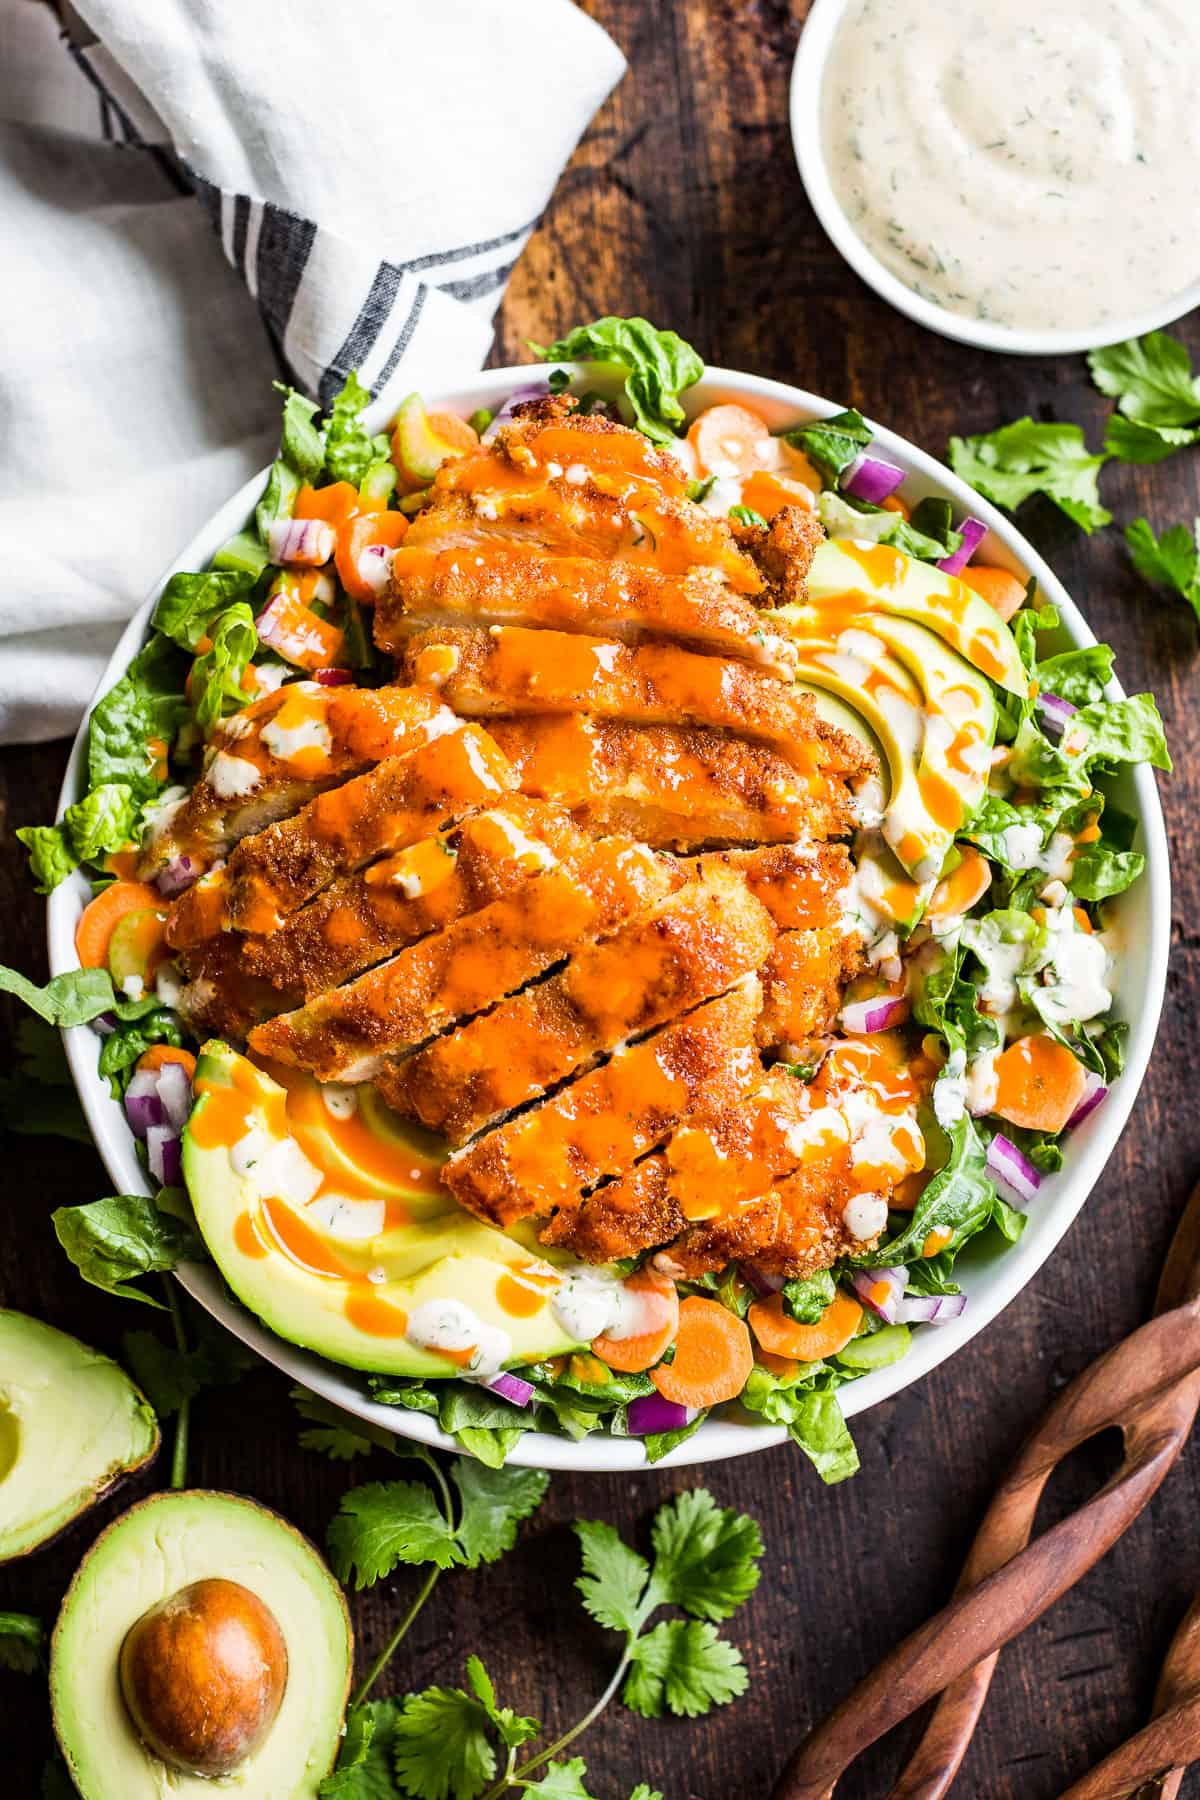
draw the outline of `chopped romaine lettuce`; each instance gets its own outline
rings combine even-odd
[[[1111,514],[1099,501],[1098,474],[1107,456],[1089,454],[1080,426],[1061,422],[1036,422],[1026,417],[988,433],[967,438],[951,437],[949,447],[949,461],[956,474],[996,504],[1012,511],[1035,494],[1044,494],[1087,533],[1110,522]]]
[[[529,346],[545,361],[562,362],[593,361],[616,364],[627,371],[624,384],[638,428],[653,441],[670,445],[686,418],[678,394],[701,379],[705,365],[695,349],[671,331],[660,331],[642,317],[622,318],[609,316],[576,328],[550,346]]]
[[[183,692],[187,661],[167,638],[156,634],[130,664],[125,674],[95,707],[89,723],[88,772],[90,790],[110,782],[127,786],[139,803],[150,799],[166,784],[168,749],[189,708]]]

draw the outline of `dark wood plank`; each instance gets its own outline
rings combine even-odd
[[[639,1534],[656,1502],[698,1480],[760,1518],[769,1544],[764,1585],[733,1627],[754,1676],[746,1699],[700,1723],[643,1723],[616,1709],[581,1744],[600,1792],[622,1797],[642,1777],[676,1800],[722,1800],[764,1792],[798,1735],[905,1633],[942,1603],[998,1474],[1055,1389],[1148,1312],[1163,1252],[1200,1162],[1200,1112],[1191,1096],[1200,1005],[1199,732],[1195,714],[1196,626],[1187,610],[1136,582],[1115,529],[1087,540],[1050,508],[1032,505],[1020,522],[1078,598],[1098,634],[1116,644],[1126,687],[1154,689],[1169,723],[1178,771],[1163,788],[1175,861],[1174,938],[1170,984],[1158,1052],[1132,1121],[1088,1207],[1053,1261],[989,1331],[919,1386],[858,1423],[862,1475],[827,1493],[790,1448],[708,1470],[554,1481],[542,1520],[498,1569],[446,1578],[394,1673],[396,1687],[457,1679],[470,1650],[486,1654],[506,1700],[565,1724],[603,1683],[614,1646],[578,1612],[571,1519],[597,1515]],[[626,49],[632,72],[582,143],[515,277],[502,314],[494,361],[521,360],[524,346],[603,312],[641,312],[688,335],[710,361],[778,377],[860,407],[939,454],[951,432],[986,429],[1023,412],[1078,419],[1097,443],[1105,410],[1080,358],[1018,360],[974,352],[924,333],[879,302],[838,259],[810,213],[796,174],[787,129],[787,83],[798,18],[781,0],[594,0],[590,8]],[[1046,1800],[1145,1720],[1159,1660],[1200,1579],[1198,1460],[1185,1456],[1160,1497],[1113,1554],[1005,1657],[959,1791],[990,1800]],[[111,1350],[138,1320],[79,1284],[57,1253],[47,1221],[52,1206],[105,1191],[99,1161],[83,1147],[8,1138],[7,1228],[0,1237],[0,1302],[22,1306]],[[194,1431],[193,1479],[254,1494],[319,1538],[348,1477],[298,1449],[285,1383],[266,1371],[200,1405]],[[42,910],[24,880],[11,829],[51,816],[65,746],[0,754],[0,901],[5,959],[42,971]],[[1103,486],[1119,521],[1147,512],[1158,527],[1200,512],[1200,461],[1189,452],[1153,470],[1110,469]],[[117,1502],[53,1547],[0,1573],[0,1605],[52,1614],[81,1553]],[[32,1794],[45,1739],[26,1680],[0,1672],[0,1729],[11,1793]],[[1065,1468],[1044,1510],[1052,1518],[1088,1494],[1116,1463],[1109,1446],[1092,1446]],[[404,1577],[353,1603],[360,1643],[369,1654],[413,1584]],[[879,1796],[900,1753],[889,1745],[843,1785],[848,1800]],[[1178,328],[1200,357],[1200,318]]]

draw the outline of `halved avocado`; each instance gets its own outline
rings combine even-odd
[[[155,1415],[139,1389],[116,1363],[54,1327],[18,1312],[0,1309],[0,1562],[18,1557],[38,1547],[104,1496],[117,1481],[150,1463],[158,1450],[160,1436]]]
[[[780,629],[805,637],[823,631],[822,606],[839,596],[861,598],[864,611],[880,612],[920,623],[941,638],[984,675],[1012,693],[1025,697],[1029,685],[1012,632],[988,604],[963,581],[886,545],[870,545],[830,539],[817,546],[807,578],[808,603],[781,608],[776,615]]]
[[[282,1337],[345,1365],[382,1374],[453,1377],[462,1371],[454,1361],[411,1341],[405,1334],[411,1314],[425,1302],[455,1301],[469,1308],[484,1327],[506,1333],[509,1364],[537,1360],[578,1347],[555,1320],[549,1288],[522,1274],[535,1261],[553,1261],[526,1226],[502,1233],[467,1215],[436,1177],[437,1161],[427,1161],[429,1140],[411,1132],[367,1090],[328,1090],[289,1071],[286,1088],[222,1042],[206,1044],[196,1070],[197,1102],[183,1137],[183,1170],[199,1228],[225,1281],[240,1301]],[[307,1203],[278,1191],[288,1168],[277,1147],[290,1144],[286,1156],[297,1153],[325,1179]],[[351,1131],[328,1108],[348,1106]]]
[[[79,1567],[63,1602],[50,1649],[50,1685],[55,1731],[81,1800],[208,1800],[216,1793],[242,1796],[246,1800],[311,1800],[337,1754],[352,1665],[353,1641],[345,1599],[314,1546],[282,1518],[250,1500],[218,1492],[182,1491],[159,1494],[131,1508],[103,1533]],[[237,1583],[273,1614],[286,1650],[286,1681],[279,1710],[258,1746],[219,1784],[170,1766],[142,1742],[123,1695],[118,1671],[125,1638],[144,1616],[198,1582]],[[193,1700],[201,1716],[207,1703],[202,1681],[213,1677],[211,1664],[192,1638],[190,1656],[180,1656],[168,1692],[173,1701]]]

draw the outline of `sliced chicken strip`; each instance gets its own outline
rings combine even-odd
[[[632,1037],[661,1024],[720,992],[765,961],[775,935],[769,916],[736,872],[715,867],[606,939],[576,952],[561,973],[509,1000],[378,1077],[377,1088],[387,1104],[458,1144]]]
[[[733,850],[710,854],[701,859],[704,868],[717,863],[743,872],[752,892],[766,906],[777,926],[784,930],[816,927],[838,923],[842,916],[844,899],[855,870],[844,844],[805,841],[751,850]]]
[[[697,653],[659,640],[630,646],[616,639],[516,627],[478,628],[461,627],[427,631],[410,640],[404,662],[411,680],[435,685],[458,714],[482,719],[505,714],[584,712],[637,724],[696,725],[726,731],[772,745],[802,768],[815,768],[819,762],[818,721],[810,696],[744,661]]]
[[[147,880],[174,859],[185,855],[202,870],[226,854],[235,842],[292,813],[313,796],[386,757],[405,753],[456,727],[453,713],[429,690],[390,686],[374,689],[330,687],[305,680],[283,686],[234,714],[216,731],[206,753],[204,773],[187,798],[162,816],[143,847],[138,875]]]
[[[257,937],[223,932],[184,957],[190,979],[180,1005],[198,1032],[241,1038],[255,1025],[357,975],[399,949],[497,899],[532,874],[590,851],[591,841],[562,809],[515,794],[444,833],[424,839],[332,884],[272,932]]]
[[[535,979],[579,944],[618,925],[625,918],[685,881],[677,865],[628,840],[610,839],[596,845],[576,865],[560,864],[523,882],[510,895],[418,942],[347,986],[326,993],[299,1010],[259,1025],[249,1036],[253,1050],[307,1069],[320,1080],[363,1081],[377,1076],[388,1057],[424,1042],[457,1019],[470,1017]]]
[[[839,925],[782,932],[761,972],[764,998],[757,1029],[759,1043],[764,1049],[779,1048],[787,1060],[805,1062],[812,1060],[811,1041],[831,1031],[845,985],[862,967],[862,939],[856,935],[847,935]]]
[[[669,636],[693,648],[741,657],[782,673],[795,669],[799,654],[789,639],[767,628],[752,601],[731,589],[718,571],[698,566],[678,574],[667,574],[647,563],[552,554],[531,543],[507,541],[449,549],[406,542],[395,553],[390,587],[376,605],[374,639],[382,649],[399,655],[410,636],[431,627],[524,625],[610,636],[630,643],[653,634]]]
[[[495,742],[481,728],[456,722],[454,730],[405,756],[389,758],[365,773],[316,798],[294,815],[239,843],[223,870],[187,891],[176,903],[167,927],[168,940],[177,947],[194,944],[221,928],[266,933],[322,890],[339,874],[348,873],[387,852],[405,847],[518,786],[514,770]]]
[[[493,735],[518,772],[522,790],[563,804],[592,832],[624,831],[660,848],[697,849],[707,845],[792,841],[806,831],[829,836],[848,828],[850,801],[845,785],[820,773],[802,774],[771,750],[695,728],[635,726],[588,717],[539,716],[491,721]]]
[[[623,1173],[636,1159],[662,1141],[702,1101],[713,1104],[744,1091],[760,1070],[752,1039],[761,993],[757,978],[747,977],[729,992],[627,1048],[528,1112],[522,1113],[453,1155],[443,1169],[443,1179],[462,1204],[479,1217],[505,1227],[519,1218],[579,1207],[582,1192],[605,1178]]]

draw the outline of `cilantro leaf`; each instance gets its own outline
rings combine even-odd
[[[1111,515],[1100,503],[1097,478],[1107,456],[1089,454],[1080,426],[1062,422],[1036,422],[1027,416],[991,432],[966,438],[951,437],[948,457],[955,472],[988,499],[1011,511],[1035,494],[1044,494],[1087,533],[1110,522]]]
[[[714,1627],[704,1621],[667,1620],[636,1641],[631,1650],[632,1667],[622,1695],[626,1706],[645,1717],[660,1717],[665,1707],[678,1716],[698,1717],[715,1705],[727,1703],[745,1691],[749,1681],[738,1649],[719,1637]]]
[[[574,1528],[580,1541],[584,1571],[575,1582],[587,1611],[601,1624],[610,1629],[633,1635],[638,1631],[656,1603],[653,1595],[647,1592],[649,1566],[644,1558],[625,1544],[613,1527],[596,1521],[577,1521]]]
[[[656,443],[673,444],[677,427],[685,423],[685,413],[679,399],[679,393],[702,379],[704,363],[694,348],[672,331],[660,331],[642,317],[623,318],[608,316],[577,328],[546,348],[531,343],[530,348],[544,361],[569,362],[592,360],[616,364],[626,370],[625,389],[639,430]]]
[[[301,1417],[311,1422],[317,1429],[300,1432],[299,1441],[302,1446],[324,1454],[334,1461],[349,1461],[358,1456],[369,1454],[374,1446],[394,1451],[396,1445],[394,1435],[343,1412],[328,1402],[300,1387],[290,1389],[290,1397]]]
[[[353,1575],[356,1588],[361,1591],[387,1575],[400,1563],[417,1564],[432,1563],[441,1570],[452,1566],[458,1557],[452,1531],[438,1507],[432,1491],[421,1482],[397,1481],[371,1483],[351,1490],[342,1499],[340,1509],[328,1528],[327,1542],[334,1571],[344,1583]]]
[[[1166,426],[1154,426],[1116,412],[1109,417],[1103,448],[1111,455],[1126,463],[1148,465],[1163,461],[1178,449],[1200,441],[1200,430]]]
[[[729,1617],[757,1586],[761,1573],[756,1565],[764,1550],[757,1522],[747,1515],[718,1507],[707,1489],[693,1489],[661,1506],[654,1520],[652,1538],[655,1555],[652,1584],[658,1599],[679,1605],[697,1617],[718,1621]]]
[[[468,1657],[466,1665],[467,1678],[473,1694],[484,1708],[490,1721],[506,1748],[515,1748],[535,1737],[541,1729],[540,1721],[531,1717],[518,1715],[510,1708],[497,1707],[494,1686],[480,1658],[473,1655]]]
[[[11,1612],[0,1612],[0,1666],[22,1673],[34,1673],[42,1662],[46,1633],[41,1621],[33,1616]]]
[[[205,1389],[233,1383],[254,1361],[252,1355],[226,1333],[214,1334],[198,1323],[201,1340],[189,1351],[165,1344],[149,1331],[126,1332],[122,1338],[123,1353],[138,1383],[159,1415],[169,1416]]]
[[[335,1770],[320,1782],[317,1790],[320,1796],[341,1796],[343,1800],[394,1800],[396,1790],[392,1774],[394,1720],[398,1709],[398,1701],[386,1700],[364,1702],[352,1708],[347,1716],[346,1729]]]
[[[1193,609],[1200,620],[1200,516],[1190,529],[1182,523],[1166,529],[1158,539],[1145,518],[1135,519],[1125,530],[1125,540],[1135,567],[1140,575],[1150,583],[1173,588]]]
[[[1117,399],[1120,413],[1153,426],[1185,426],[1200,420],[1200,382],[1192,371],[1190,356],[1184,345],[1164,331],[1154,331],[1145,336],[1092,351],[1087,358],[1095,385],[1105,394]]]
[[[495,1774],[496,1755],[487,1733],[489,1715],[481,1702],[459,1689],[433,1687],[407,1697],[398,1709],[393,1728],[394,1771],[402,1791],[416,1800],[474,1800]]]
[[[543,1800],[593,1800],[582,1779],[586,1773],[586,1764],[583,1758],[577,1756],[566,1763],[552,1762],[546,1765],[544,1774],[539,1781],[521,1785],[524,1793],[539,1796]]]
[[[129,1283],[145,1274],[173,1269],[182,1260],[207,1259],[207,1249],[192,1223],[160,1208],[158,1200],[143,1194],[110,1196],[85,1205],[58,1208],[51,1217],[60,1244],[86,1282],[118,1297],[130,1298],[160,1309],[160,1302]]]
[[[464,1563],[471,1568],[498,1560],[515,1543],[518,1524],[536,1510],[544,1497],[550,1477],[543,1471],[532,1469],[494,1469],[479,1461],[456,1457],[450,1473],[461,1500],[461,1516],[456,1535]]]

